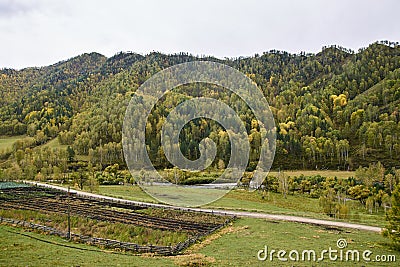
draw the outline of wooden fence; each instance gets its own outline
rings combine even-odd
[[[182,251],[187,248],[201,238],[206,235],[210,234],[215,231],[223,227],[228,224],[232,220],[228,219],[223,223],[219,225],[207,232],[199,234],[173,246],[166,246],[144,245],[140,245],[133,243],[109,239],[92,237],[71,233],[71,239],[79,242],[106,248],[119,249],[126,251],[130,251],[136,253],[153,253],[161,255],[171,255],[176,254]],[[30,222],[8,218],[0,217],[0,223],[5,223],[9,224],[33,229],[51,234],[65,238],[68,238],[68,233],[59,230],[54,228]]]

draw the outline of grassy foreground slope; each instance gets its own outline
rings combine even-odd
[[[93,246],[71,243],[59,237],[43,235],[37,233],[29,232],[18,228],[0,225],[0,266],[173,266],[170,260],[162,258],[145,258],[138,256],[126,255],[108,252],[103,252],[99,249]]]
[[[356,249],[360,251],[367,249],[371,250],[374,255],[395,255],[399,261],[400,253],[392,250],[385,242],[388,241],[377,233],[354,230],[345,230],[294,223],[284,222],[275,222],[253,219],[241,219],[235,223],[232,231],[215,240],[198,251],[216,259],[216,265],[224,266],[231,265],[242,266],[240,265],[257,266],[362,266],[366,265],[366,262],[331,262],[326,259],[320,263],[305,261],[307,262],[290,262],[284,263],[275,258],[271,261],[260,262],[257,258],[257,252],[262,249],[267,245],[270,251],[272,249],[278,250],[282,249],[287,251],[296,250],[300,252],[307,249],[311,250],[315,250],[317,254],[324,249],[337,249],[336,243],[339,238],[343,238],[347,240],[348,245],[347,249]],[[367,262],[368,266],[393,266],[394,263],[387,263]]]
[[[183,266],[197,266],[189,264],[200,263],[213,266],[240,266],[244,265],[255,266],[306,266],[314,265],[321,266],[395,266],[394,262],[383,263],[379,262],[340,262],[331,262],[326,259],[320,263],[304,261],[296,262],[281,262],[276,258],[272,261],[259,261],[256,253],[266,245],[271,249],[295,250],[301,251],[306,249],[315,250],[317,254],[324,249],[337,249],[336,243],[339,238],[345,238],[348,244],[347,249],[363,251],[367,249],[372,251],[371,259],[377,255],[394,255],[398,261],[400,257],[400,252],[393,251],[384,237],[377,233],[354,230],[346,230],[285,222],[274,222],[250,218],[237,220],[230,226],[208,237],[203,242],[193,245],[184,255],[171,257],[132,256],[101,251],[97,248],[79,244],[69,243],[58,237],[47,236],[25,231],[18,228],[0,225],[0,266],[78,266]],[[65,247],[61,245],[73,246],[75,248]]]

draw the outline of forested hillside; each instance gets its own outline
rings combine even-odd
[[[324,47],[318,54],[292,54],[280,51],[272,51],[251,57],[230,59],[200,58],[185,53],[169,55],[154,52],[144,56],[133,53],[120,53],[108,58],[97,53],[86,54],[42,68],[28,68],[20,70],[0,69],[0,136],[26,135],[10,149],[0,150],[3,170],[8,168],[31,177],[45,167],[57,166],[61,174],[78,154],[89,164],[103,169],[114,164],[124,165],[121,141],[121,132],[125,110],[132,95],[138,87],[155,73],[174,64],[197,60],[209,60],[224,63],[239,70],[256,82],[270,104],[277,127],[277,146],[273,168],[292,169],[354,169],[379,161],[386,167],[400,167],[400,45],[383,40],[356,52],[337,46]],[[254,168],[258,159],[260,135],[257,123],[247,107],[236,96],[226,90],[198,84],[195,89],[188,85],[168,94],[153,110],[146,127],[146,140],[153,163],[158,168],[171,168],[160,147],[161,128],[165,118],[172,109],[186,99],[199,95],[221,99],[232,107],[245,122],[250,138],[251,152],[248,170]],[[181,150],[189,158],[194,159],[199,156],[198,142],[207,137],[213,139],[218,146],[217,158],[212,166],[216,168],[224,168],[229,160],[230,145],[227,133],[218,124],[206,119],[199,119],[188,124],[181,135]],[[55,138],[69,149],[46,149],[39,147]]]

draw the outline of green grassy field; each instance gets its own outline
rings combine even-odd
[[[385,238],[377,233],[363,231],[322,227],[303,224],[284,222],[274,222],[265,220],[245,218],[237,220],[231,225],[208,237],[200,243],[195,244],[186,251],[185,255],[169,257],[153,257],[148,255],[138,256],[132,256],[128,254],[114,254],[109,251],[103,251],[95,247],[80,244],[70,243],[58,237],[42,235],[10,226],[0,225],[0,265],[5,266],[179,266],[204,266],[208,262],[210,266],[311,266],[395,266],[395,263],[370,262],[366,263],[362,258],[360,262],[329,261],[326,254],[324,261],[319,263],[306,261],[292,262],[281,262],[276,257],[271,261],[258,261],[257,256],[258,251],[268,245],[269,250],[273,249],[278,250],[282,249],[287,251],[294,250],[301,252],[305,250],[315,250],[318,256],[323,249],[337,249],[336,241],[340,238],[344,238],[348,244],[344,251],[357,249],[361,253],[367,249],[372,251],[371,260],[377,255],[394,255],[398,261],[400,257],[400,252],[392,249]]]
[[[0,266],[174,266],[170,260],[163,258],[147,258],[140,256],[126,255],[108,250],[104,251],[96,247],[82,244],[71,243],[61,238],[53,236],[49,236],[26,231],[18,228],[0,225]]]
[[[53,148],[66,149],[67,147],[67,145],[61,145],[58,139],[59,138],[55,138],[51,140],[39,147],[45,148],[46,147]]]
[[[290,193],[285,199],[282,194],[269,192],[265,194],[258,191],[250,192],[243,189],[235,189],[216,201],[203,206],[207,208],[239,210],[280,214],[292,215],[331,220],[334,220],[323,213],[318,200],[297,194],[291,195]],[[139,186],[123,185],[113,185],[111,186],[99,186],[99,194],[131,200],[157,203],[157,200],[148,195]],[[349,217],[346,221],[382,227],[386,225],[384,214],[382,210],[378,213],[370,214],[356,201],[349,201],[350,213]],[[175,189],[172,186],[170,190]]]
[[[197,251],[215,259],[215,265],[222,266],[226,266],[232,264],[238,266],[294,266],[335,266],[364,266],[366,263],[362,261],[358,263],[350,262],[331,262],[326,258],[322,263],[304,262],[290,262],[285,263],[280,261],[276,258],[271,261],[260,262],[257,258],[257,252],[262,249],[267,245],[270,251],[272,249],[278,250],[282,249],[287,251],[296,250],[301,251],[306,249],[315,250],[318,255],[323,249],[337,249],[336,243],[339,238],[343,238],[347,240],[348,245],[347,249],[356,249],[361,251],[368,249],[372,251],[374,256],[380,254],[385,255],[394,254],[398,260],[400,256],[400,251],[394,251],[386,244],[387,240],[378,233],[365,232],[356,230],[329,229],[322,227],[303,224],[284,222],[273,222],[264,220],[250,219],[241,219],[235,223],[233,229]],[[383,263],[369,262],[367,266],[385,266]],[[386,266],[392,266],[396,264],[391,263],[387,263]]]
[[[289,193],[285,199],[283,194],[270,192],[265,194],[258,191],[250,192],[243,189],[237,189],[231,191],[223,197],[204,207],[214,208],[229,209],[260,212],[282,214],[299,216],[330,220],[334,219],[323,213],[322,209],[319,204],[319,199],[308,197],[304,195],[297,194],[291,195]],[[347,202],[349,209],[349,217],[341,221],[357,222],[358,223],[383,227],[386,225],[384,212],[381,208],[378,213],[369,214],[359,202],[351,200]]]
[[[11,149],[14,142],[21,139],[25,137],[26,136],[14,136],[10,137],[4,136],[0,136],[0,151],[4,150]]]
[[[107,186],[101,185],[98,192],[99,194],[108,196],[124,198],[125,199],[136,201],[141,201],[154,203],[158,203],[158,201],[153,198],[142,190],[139,186],[123,185],[111,185]]]

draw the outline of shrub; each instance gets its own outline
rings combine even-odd
[[[393,192],[392,197],[392,207],[387,213],[386,219],[388,222],[387,230],[384,231],[384,235],[390,238],[398,249],[400,249],[400,183]]]

